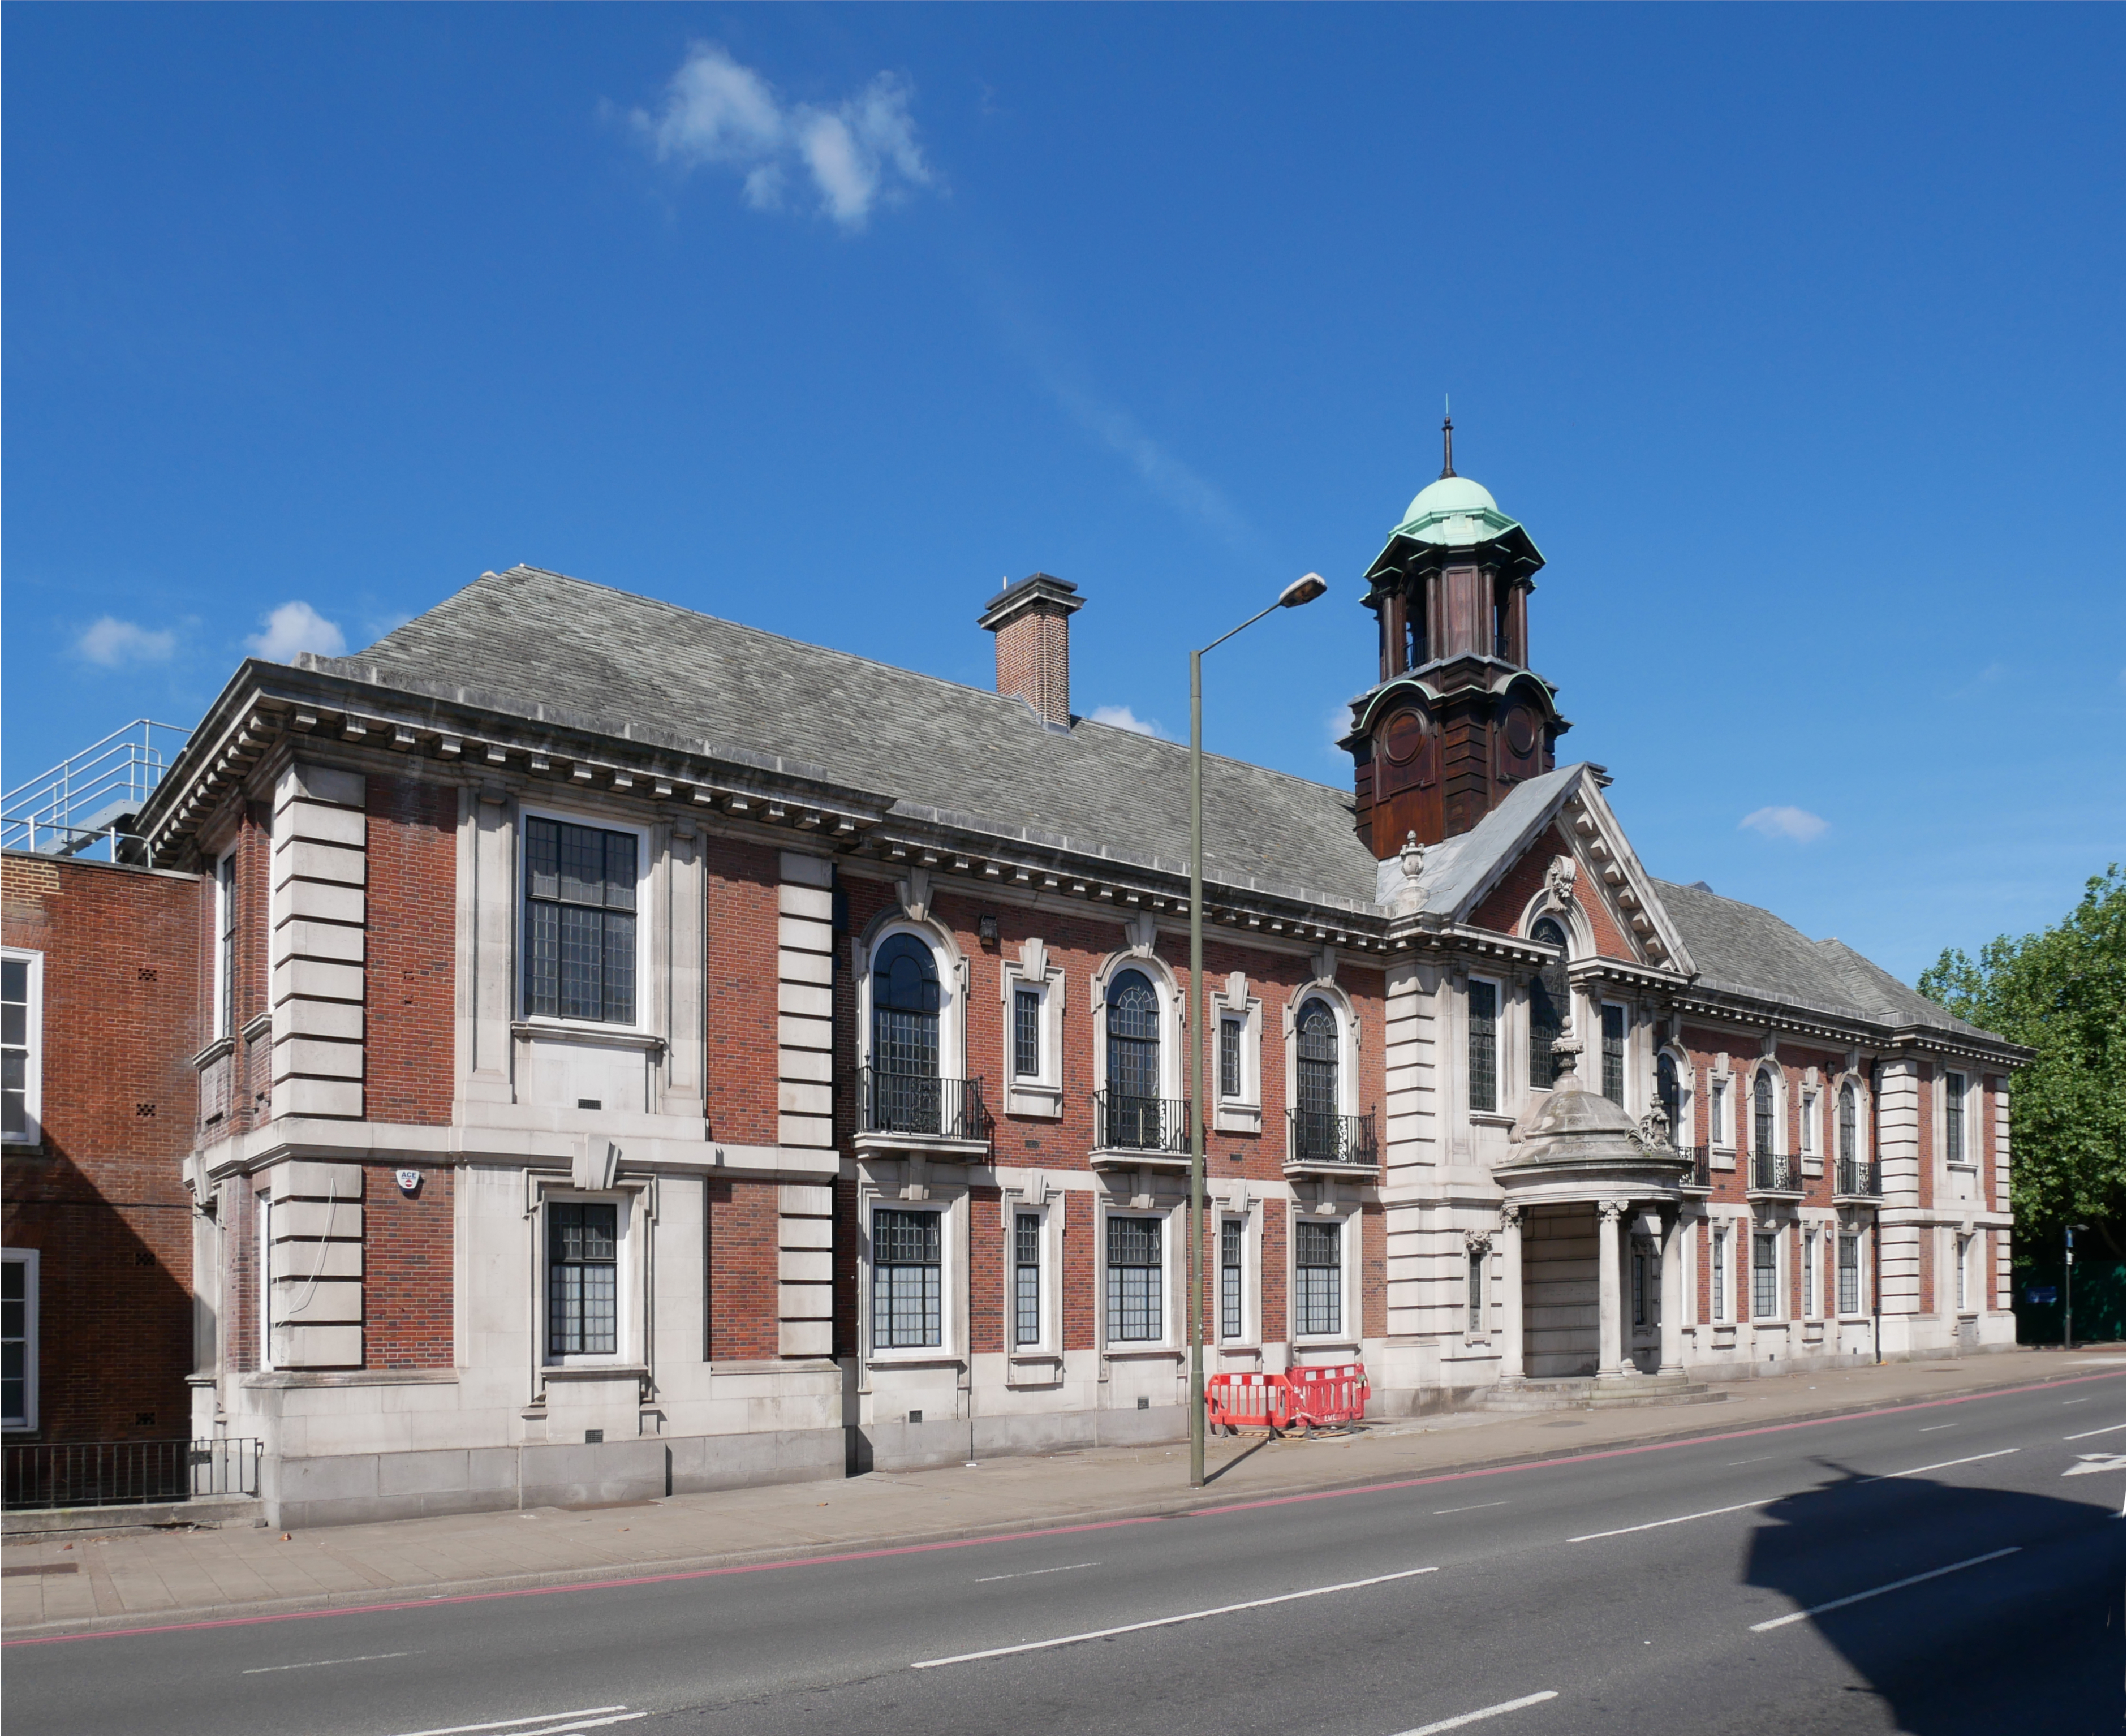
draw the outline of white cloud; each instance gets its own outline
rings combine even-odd
[[[253,655],[269,661],[290,662],[301,652],[310,651],[327,656],[339,656],[345,650],[345,638],[339,625],[324,618],[308,603],[296,599],[276,608],[264,619],[264,631],[247,637],[246,645]]]
[[[135,663],[167,661],[173,654],[177,636],[173,630],[149,630],[134,622],[107,615],[100,617],[81,634],[75,646],[79,655],[94,664],[113,668]]]
[[[1157,721],[1139,719],[1129,706],[1106,705],[1097,707],[1090,715],[1089,720],[1134,733],[1165,739],[1165,731]]]
[[[787,193],[789,168],[800,168],[809,177],[822,212],[848,232],[862,229],[874,207],[932,181],[909,111],[912,88],[893,73],[881,73],[857,96],[831,106],[784,103],[767,81],[713,43],[697,43],[668,85],[661,111],[632,111],[628,122],[658,160],[686,169],[717,163],[741,172],[745,200],[756,209],[779,209]]]
[[[1738,829],[1750,829],[1771,839],[1787,839],[1803,844],[1815,840],[1828,829],[1828,822],[1813,813],[1789,805],[1763,807],[1743,817]]]

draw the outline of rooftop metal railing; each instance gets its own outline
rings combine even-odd
[[[189,737],[190,730],[143,717],[135,720],[69,759],[0,795],[0,848],[59,855],[88,855],[107,860],[127,859],[134,821]]]

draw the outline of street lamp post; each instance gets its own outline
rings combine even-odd
[[[1203,989],[1202,860],[1203,844],[1201,664],[1203,655],[1278,608],[1298,607],[1324,594],[1327,583],[1311,572],[1286,587],[1273,603],[1190,655],[1191,716],[1190,1025],[1190,1107],[1191,1152],[1188,1224],[1188,1332],[1190,1347],[1191,1488],[1204,1485],[1206,1419],[1204,1361],[1203,1232],[1206,1173],[1206,1131],[1202,1109],[1206,1002]]]

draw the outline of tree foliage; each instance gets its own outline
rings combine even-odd
[[[1959,1017],[2035,1051],[2036,1059],[2012,1083],[2011,1197],[2018,1237],[2055,1240],[2065,1223],[2088,1224],[2117,1255],[2122,1245],[2127,1117],[2127,1042],[2123,1042],[2123,1009],[2127,1009],[2127,891],[2119,864],[2087,882],[2083,898],[2061,923],[2019,939],[2003,934],[1986,945],[1977,962],[1959,949],[1946,949],[1919,980],[1919,991]]]

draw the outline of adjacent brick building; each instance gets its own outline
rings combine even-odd
[[[8,1251],[36,1255],[36,1430],[106,1436],[165,1423],[192,1376],[192,1432],[263,1440],[268,1500],[285,1521],[593,1498],[1177,1436],[1186,1427],[1189,1044],[1205,1069],[1206,1332],[1215,1370],[1363,1360],[1381,1411],[1686,1389],[1694,1376],[2006,1345],[2008,1044],[1958,1022],[1836,942],[1812,942],[1765,911],[1646,873],[1607,804],[1601,768],[1557,761],[1566,722],[1530,660],[1536,546],[1481,487],[1451,473],[1419,494],[1367,576],[1379,679],[1352,707],[1350,791],[1214,758],[1206,764],[1204,982],[1189,977],[1187,753],[1072,714],[1068,669],[1076,587],[1040,574],[990,599],[997,690],[944,683],[526,566],[487,575],[357,656],[240,667],[138,821],[149,869],[8,858],[7,940],[42,995],[42,1132],[8,1162]],[[102,1282],[128,1235],[157,1261]]]

